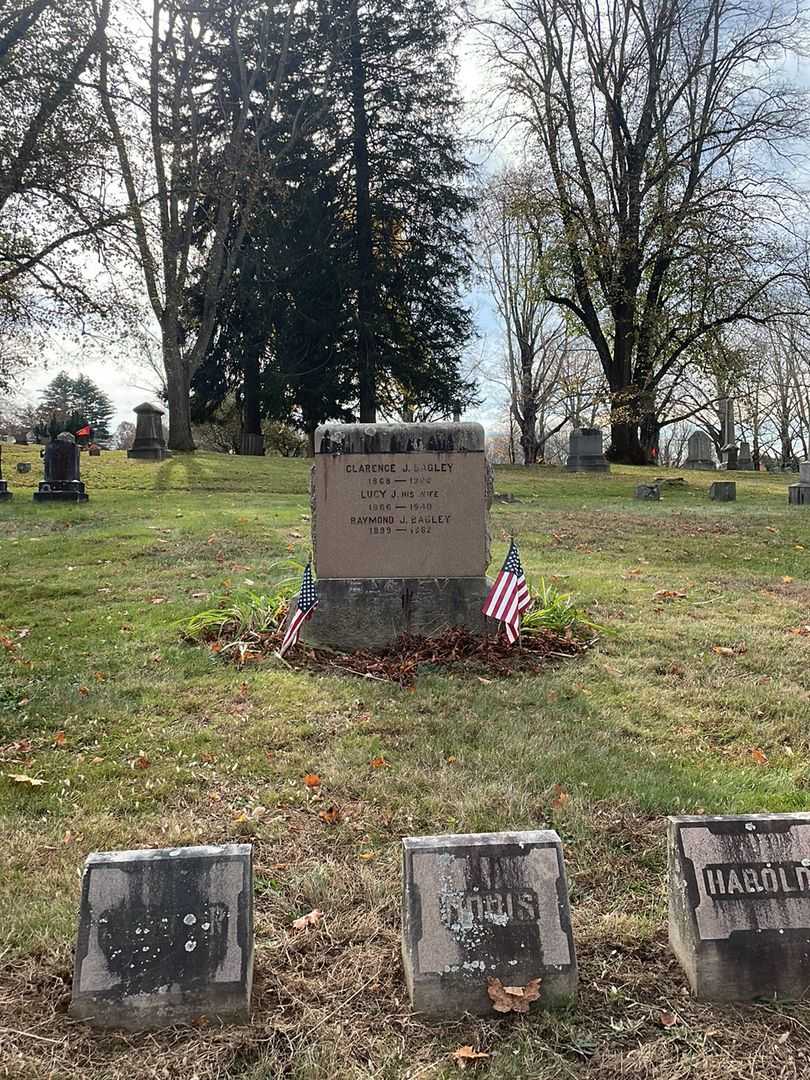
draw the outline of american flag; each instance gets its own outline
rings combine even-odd
[[[504,623],[509,643],[513,644],[520,636],[521,613],[531,606],[531,600],[515,541],[511,540],[509,550],[503,566],[488,595],[482,609],[485,615],[498,620]]]
[[[301,627],[312,615],[319,602],[319,596],[316,584],[312,577],[311,564],[307,564],[304,573],[296,607],[288,623],[279,652],[282,657],[288,649],[298,641]]]

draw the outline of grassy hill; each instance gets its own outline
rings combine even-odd
[[[0,939],[0,1064],[11,1077],[189,1077],[208,1078],[434,1077],[455,1075],[451,1051],[469,1042],[492,1054],[480,1070],[493,1077],[666,1079],[794,1076],[810,1049],[810,1009],[720,1008],[692,1003],[666,944],[664,819],[667,813],[810,809],[810,512],[786,506],[787,478],[738,473],[738,503],[709,503],[710,474],[684,473],[689,485],[653,505],[633,500],[633,487],[654,471],[619,468],[608,477],[569,476],[556,469],[497,469],[497,490],[519,501],[494,505],[493,569],[516,533],[527,573],[573,592],[607,631],[588,656],[551,665],[540,675],[487,680],[455,674],[425,674],[410,692],[386,683],[300,672],[273,659],[238,670],[210,651],[181,641],[181,620],[238,590],[271,588],[274,559],[307,554],[309,529],[308,462],[198,454],[153,465],[112,453],[81,462],[91,501],[83,506],[35,505],[30,496],[42,473],[36,448],[3,447],[3,465],[15,499],[0,506]],[[90,850],[228,841],[250,837],[257,847],[256,1022],[246,1029],[182,1031],[147,1037],[96,1035],[66,1019],[81,865]],[[403,834],[555,827],[564,839],[581,973],[578,1008],[563,1015],[436,1025],[410,1015],[399,963],[399,839]],[[321,929],[295,932],[291,921],[316,906],[326,913]],[[318,812],[335,805],[341,812],[337,825],[325,825]],[[322,777],[314,793],[301,782],[307,771]],[[676,1012],[681,1022],[665,1030],[660,1013]],[[20,458],[35,463],[31,475],[15,473]]]

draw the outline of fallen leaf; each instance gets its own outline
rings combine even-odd
[[[480,676],[478,676],[478,681],[483,684],[488,685],[492,684],[493,680]],[[488,1056],[487,1054],[482,1056]],[[464,1049],[466,1048],[461,1048]]]
[[[767,756],[761,748],[756,748],[752,750],[751,755],[756,764],[763,765],[767,764],[768,760]]]
[[[293,921],[292,927],[297,930],[304,930],[310,927],[314,927],[319,925],[324,913],[318,909],[314,909],[307,914]]]
[[[525,987],[513,986],[504,986],[500,979],[489,977],[488,982],[488,995],[492,1001],[494,1010],[501,1013],[517,1012],[522,1013],[527,1013],[531,1002],[536,1001],[540,996],[541,979],[537,978],[529,981]]]
[[[789,633],[796,636],[810,636],[810,625],[805,625],[790,629]]]
[[[203,599],[208,597],[208,593],[201,591],[191,593],[191,598],[198,599]]]
[[[104,672],[96,671],[94,675],[95,680],[100,682],[106,680],[106,675]]]
[[[66,735],[64,730],[59,730],[54,734],[53,739],[53,743],[55,747],[63,747],[66,742]]]
[[[389,764],[386,759],[382,756],[374,757],[370,762],[370,766],[375,769],[379,768],[388,767]]]
[[[81,696],[88,696],[90,692],[88,686],[80,686],[78,691]]]
[[[782,581],[784,584],[788,584],[793,583],[794,579],[793,577],[786,575],[782,577]]]
[[[222,651],[222,642],[216,641],[211,644],[210,648],[211,652],[218,654]]]
[[[150,767],[151,763],[149,758],[145,751],[140,750],[136,758],[132,762],[132,768],[145,769]]]
[[[149,603],[153,605],[158,605],[166,602],[167,598],[163,597],[154,597],[149,600]]]
[[[369,861],[375,858],[375,852],[371,851],[372,852],[362,852],[358,854],[358,858],[364,861]]]
[[[332,804],[328,809],[320,811],[318,817],[325,823],[329,825],[336,825],[341,819],[340,809],[336,806]]]
[[[734,649],[724,646],[715,645],[712,649],[712,652],[718,655],[729,657],[733,657],[735,654]]]
[[[687,598],[687,594],[684,592],[666,589],[662,589],[654,592],[654,599],[665,600],[683,599]]]
[[[659,1021],[660,1025],[664,1028],[670,1028],[678,1025],[679,1019],[676,1014],[669,1012],[663,1012],[660,1014]]]
[[[457,759],[458,760],[456,756],[449,756],[446,760],[448,764],[453,764],[457,763]]]
[[[452,1055],[452,1058],[458,1067],[465,1070],[472,1063],[476,1061],[486,1059],[490,1057],[489,1053],[475,1051],[471,1045],[460,1046]]]
[[[311,789],[319,787],[321,783],[321,779],[319,775],[314,773],[309,773],[304,776],[304,782],[307,787]]]
[[[24,774],[6,774],[10,780],[16,783],[29,785],[33,787],[45,785],[48,782],[42,779],[31,777]]]
[[[551,802],[551,808],[554,810],[562,810],[570,803],[571,795],[559,784],[555,784],[553,791],[554,796]]]

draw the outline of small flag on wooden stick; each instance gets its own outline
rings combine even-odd
[[[517,547],[512,538],[506,559],[487,597],[482,609],[484,614],[501,622],[505,625],[508,640],[511,645],[520,638],[521,614],[530,607],[532,602],[521,564]]]
[[[316,584],[312,576],[311,563],[308,563],[304,571],[302,582],[296,606],[288,623],[279,652],[279,656],[284,656],[285,652],[297,642],[300,634],[301,627],[312,615],[319,602],[319,596]]]

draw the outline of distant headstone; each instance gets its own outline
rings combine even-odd
[[[736,501],[736,482],[714,482],[709,489],[709,494],[710,500],[722,502],[731,501]]]
[[[656,501],[660,500],[661,496],[660,485],[656,483],[654,484],[642,484],[636,486],[634,495],[635,499]]]
[[[708,434],[702,431],[695,431],[690,435],[687,446],[687,458],[683,468],[691,469],[716,470],[716,463],[714,459],[714,451],[712,442]]]
[[[0,450],[0,502],[9,501],[12,497],[12,493],[8,491],[7,480],[3,479],[2,466],[2,453]]]
[[[608,472],[610,468],[603,451],[603,436],[600,429],[592,428],[579,428],[573,430],[569,437],[569,449],[566,467],[569,472]]]
[[[805,996],[810,982],[810,813],[707,817],[669,817],[669,940],[696,996],[704,1000],[797,999]]]
[[[166,446],[162,424],[164,410],[151,403],[147,402],[137,406],[134,410],[136,417],[136,429],[132,447],[127,452],[128,458],[144,460],[160,461],[169,456],[170,452]]]
[[[16,471],[20,474],[29,474],[32,470],[32,466],[30,462],[17,462]]]
[[[576,995],[577,970],[561,841],[556,832],[545,830],[529,832],[404,838],[403,955],[406,980],[412,1006],[417,1011],[436,1015],[459,1016],[466,1012],[481,1015],[495,1015],[489,989],[493,979],[505,986],[524,987],[533,980],[541,979],[539,1005],[544,1006]]]
[[[89,457],[101,457],[101,448],[96,444],[91,444],[88,449]]]
[[[738,470],[739,447],[735,444],[725,444],[721,449],[721,462],[720,466],[721,470],[734,471]]]
[[[94,853],[87,858],[83,878],[81,907],[70,1013],[75,1017],[89,1020],[96,1026],[141,1030],[195,1022],[204,1017],[210,1022],[249,1022],[253,961],[253,881],[251,845],[232,845]]]
[[[799,464],[799,482],[789,486],[789,505],[810,506],[810,461]]]
[[[44,479],[39,485],[38,491],[33,494],[34,501],[41,502],[55,501],[84,502],[89,500],[84,484],[80,479],[80,451],[73,435],[64,431],[53,441],[48,444],[44,452]]]
[[[750,445],[747,441],[741,441],[739,445],[739,449],[737,465],[738,470],[743,471],[754,471],[754,465]]]
[[[240,438],[240,455],[249,456],[264,456],[266,451],[264,437],[262,433],[254,434],[242,432]]]
[[[485,457],[483,427],[472,423],[436,423],[432,424],[326,425],[316,429],[312,490],[312,534],[320,600],[316,616],[306,624],[305,639],[315,644],[349,647],[389,644],[403,633],[431,634],[453,624],[483,632],[486,623],[481,609],[487,593],[486,569],[489,560],[488,507],[491,497],[491,480]]]

